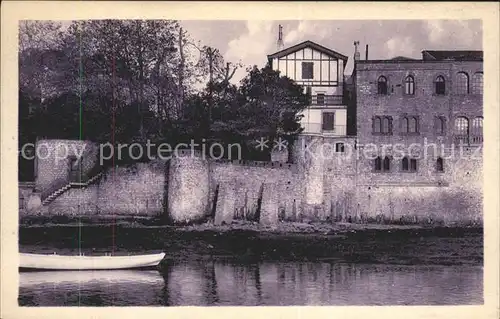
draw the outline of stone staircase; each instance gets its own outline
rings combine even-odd
[[[64,185],[52,192],[42,201],[42,205],[46,205],[48,204],[67,191],[72,188],[85,188],[93,183],[99,179],[103,174],[103,172],[100,172],[95,175],[86,181],[84,182],[70,182]]]

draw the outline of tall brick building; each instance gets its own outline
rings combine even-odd
[[[483,51],[423,51],[420,60],[402,57],[386,60],[355,60],[353,75],[355,91],[355,100],[357,151],[362,154],[357,160],[356,185],[360,209],[372,213],[393,212],[395,205],[410,215],[420,216],[425,211],[441,212],[451,219],[459,219],[468,216],[480,216],[482,212],[483,74]]]
[[[356,60],[354,74],[356,93],[356,125],[359,147],[371,143],[377,145],[379,158],[361,160],[359,167],[364,178],[396,181],[405,180],[424,182],[434,181],[436,176],[446,171],[447,164],[444,158],[446,154],[436,154],[431,158],[423,158],[423,155],[404,158],[401,151],[398,161],[394,157],[396,150],[387,148],[386,154],[382,154],[381,145],[388,144],[392,145],[399,144],[406,149],[413,143],[424,145],[434,143],[438,146],[438,151],[450,152],[454,146],[456,151],[461,144],[466,149],[482,144],[483,138],[482,132],[483,120],[482,104],[483,82],[483,62],[482,51],[423,51],[421,60],[400,57],[389,60]]]

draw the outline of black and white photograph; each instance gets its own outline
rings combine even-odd
[[[44,307],[321,306],[479,306],[485,304],[485,175],[499,172],[483,169],[488,146],[498,153],[498,144],[486,144],[483,92],[499,89],[485,82],[484,23],[481,19],[291,19],[218,19],[107,18],[103,19],[20,19],[17,24],[17,106],[8,106],[17,117],[17,226],[18,270],[17,305],[22,308]]]

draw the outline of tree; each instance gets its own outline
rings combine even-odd
[[[189,130],[184,130],[184,134],[195,139],[203,138],[224,144],[231,143],[239,143],[243,150],[243,155],[249,159],[264,159],[269,158],[269,152],[256,152],[252,142],[262,137],[267,139],[269,146],[273,145],[274,140],[279,136],[291,142],[297,134],[301,132],[300,124],[301,112],[308,105],[308,96],[303,93],[303,88],[292,80],[267,67],[260,69],[254,66],[242,81],[239,88],[223,80],[210,84],[199,94],[190,97],[186,110],[186,117],[181,127],[193,129],[197,132],[207,132],[205,121],[209,114],[210,103],[213,102],[212,114],[213,120],[210,124],[210,130],[209,135],[200,136]]]
[[[244,102],[242,104],[239,116],[245,121],[243,126],[247,128],[244,132],[240,131],[241,134],[253,139],[262,137],[267,138],[270,147],[278,136],[283,138],[291,143],[296,135],[301,132],[300,120],[302,111],[307,107],[309,98],[303,91],[302,87],[286,76],[280,76],[279,72],[273,70],[268,66],[260,69],[255,66],[249,70],[249,74],[241,81],[240,93]]]

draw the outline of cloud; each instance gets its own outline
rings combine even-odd
[[[399,55],[416,58],[421,58],[421,50],[482,50],[482,26],[480,20],[345,20],[326,21],[322,20],[316,20],[300,21],[292,20],[290,21],[244,21],[244,27],[240,28],[237,33],[233,33],[228,43],[225,58],[229,61],[236,62],[241,60],[244,65],[256,64],[260,67],[264,66],[267,61],[267,55],[276,51],[276,43],[279,24],[283,25],[284,45],[288,47],[306,40],[310,40],[347,56],[349,60],[345,71],[347,75],[352,72],[353,64],[354,41],[360,41],[361,58],[365,59],[365,45],[369,44],[369,59],[389,59]],[[238,72],[234,79],[243,77],[246,73],[244,69]],[[210,29],[212,33],[226,33],[223,29]]]
[[[293,29],[287,33],[285,33],[284,41],[285,45],[292,45],[298,42],[302,42],[308,39],[312,35],[319,38],[325,38],[327,35],[328,29],[324,27],[324,22],[320,22],[307,20],[308,21],[301,21],[295,29]]]
[[[224,58],[228,61],[236,62],[241,61],[245,66],[257,65],[261,68],[267,62],[266,60],[267,54],[270,54],[275,43],[274,33],[272,33],[274,22],[272,21],[246,21],[246,32],[228,42],[228,50],[224,53]],[[232,80],[233,83],[240,82],[238,81],[246,75],[245,68],[237,70]]]
[[[415,54],[419,52],[416,50],[414,44],[414,40],[409,36],[405,37],[400,37],[392,38],[385,42],[385,46],[387,50],[389,56],[393,57],[398,56],[415,57]]]
[[[480,21],[476,20],[430,20],[426,22],[425,26],[429,33],[429,41],[434,45],[440,47],[446,46],[451,43],[460,48],[465,48],[474,45],[477,41],[481,41],[481,34],[482,29]],[[475,38],[479,36],[479,39]]]

